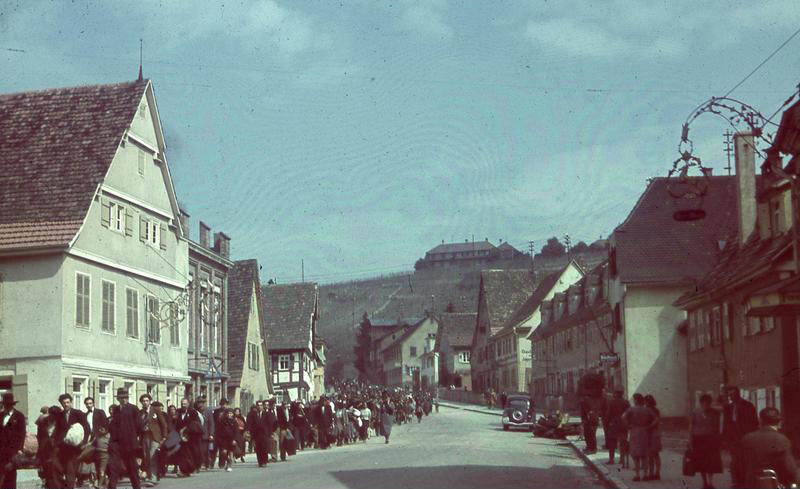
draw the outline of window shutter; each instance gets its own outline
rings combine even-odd
[[[129,237],[133,235],[133,229],[132,231],[133,221],[133,216],[129,209],[125,207],[125,235]]]
[[[166,240],[167,233],[167,229],[166,225],[162,224],[160,225],[159,236],[160,249],[165,250],[167,249]]]
[[[108,228],[110,227],[110,223],[111,205],[106,199],[101,199],[101,225]]]
[[[148,222],[144,217],[140,216],[140,241],[145,242],[147,241],[147,228]]]

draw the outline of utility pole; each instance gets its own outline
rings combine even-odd
[[[565,234],[564,238],[564,243],[565,245],[568,258],[571,258],[571,238],[569,234]]]
[[[304,261],[305,260],[301,259],[301,282],[304,283]]]
[[[725,146],[724,152],[727,156],[727,165],[724,170],[727,170],[727,173],[730,177],[732,168],[731,163],[731,156],[733,152],[732,138],[733,134],[729,129],[723,134],[725,138],[724,142]]]
[[[533,269],[534,265],[534,240],[530,240],[528,243],[530,258],[531,269]]]

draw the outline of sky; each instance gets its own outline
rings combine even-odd
[[[0,93],[131,80],[137,77],[142,38],[144,75],[153,82],[178,199],[192,217],[192,238],[197,239],[198,220],[230,236],[233,259],[258,258],[263,276],[287,283],[304,279],[329,282],[410,270],[424,252],[443,241],[504,240],[525,251],[531,239],[538,250],[549,237],[569,234],[574,242],[608,236],[630,211],[651,177],[666,175],[677,155],[681,126],[696,105],[735,86],[800,26],[800,3],[796,0],[726,1],[647,0],[415,1],[310,1],[262,0],[233,2],[0,0]],[[800,78],[800,35],[731,94],[770,116],[797,88]],[[723,138],[726,122],[708,115],[690,126],[697,155],[718,174],[726,173]]]

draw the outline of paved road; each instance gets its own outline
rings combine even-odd
[[[272,487],[284,489],[295,488],[399,489],[446,488],[468,489],[473,488],[599,488],[603,486],[575,455],[570,447],[550,440],[534,439],[526,432],[502,432],[496,418],[489,415],[442,407],[440,413],[423,418],[422,423],[395,426],[389,446],[381,439],[373,438],[366,443],[320,451],[314,450],[299,452],[287,462],[270,463],[266,469],[259,469],[253,460],[253,454],[247,457],[248,462],[236,465],[230,474],[217,470],[195,475],[188,479],[167,479],[160,482],[159,489],[213,489],[228,487],[239,489]]]

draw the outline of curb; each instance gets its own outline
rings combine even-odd
[[[601,479],[604,484],[614,489],[630,489],[630,487],[621,479],[615,475],[607,468],[603,465],[597,463],[591,459],[577,446],[573,440],[568,439],[566,440],[578,456],[586,465],[590,469]]]

